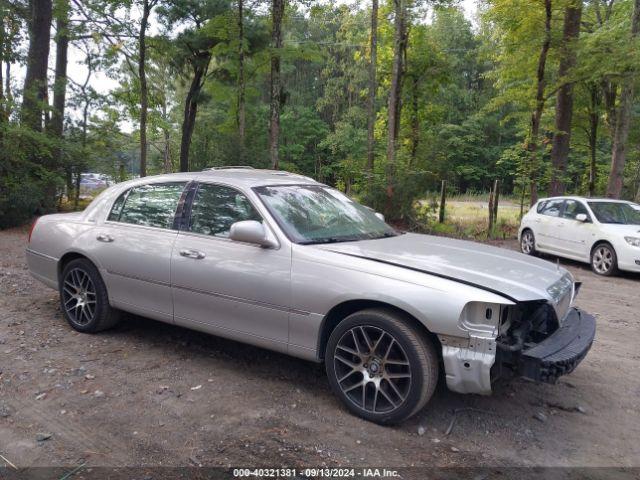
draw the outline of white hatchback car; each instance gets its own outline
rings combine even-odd
[[[519,239],[522,252],[531,255],[541,252],[590,263],[594,272],[600,275],[613,275],[618,270],[640,272],[640,205],[626,201],[577,197],[558,197],[539,200],[522,219],[519,231]]]

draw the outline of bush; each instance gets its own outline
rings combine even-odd
[[[360,196],[363,202],[378,211],[383,213],[388,221],[408,226],[413,224],[423,208],[418,201],[426,195],[426,187],[432,175],[428,172],[416,169],[406,168],[400,163],[394,176],[394,180],[390,189],[387,180],[387,175],[382,172],[376,172],[370,181],[364,175],[357,187],[359,192],[363,192]]]
[[[47,168],[56,144],[51,138],[44,134],[13,125],[5,125],[0,132],[0,228],[6,228],[22,224],[37,214],[49,213],[55,208],[56,194],[62,183],[62,178],[58,173]]]
[[[33,178],[25,172],[16,172],[0,177],[0,229],[23,224],[29,220],[33,215],[37,213],[42,202],[42,192],[43,186],[38,182],[34,182]]]

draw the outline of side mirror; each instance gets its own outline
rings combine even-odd
[[[375,212],[375,216],[384,222],[385,220],[385,218],[383,214],[378,212]]]
[[[587,222],[588,218],[588,217],[586,214],[582,213],[576,215],[575,219],[580,222]]]
[[[240,221],[231,225],[229,237],[231,240],[254,244],[256,244],[266,248],[274,248],[278,246],[277,242],[271,238],[266,229],[262,223],[254,220],[248,220],[246,221]]]

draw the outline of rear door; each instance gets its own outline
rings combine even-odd
[[[177,235],[176,213],[187,182],[166,183],[150,184],[134,187],[126,191],[115,201],[106,221],[97,228],[93,248],[93,252],[104,270],[103,274],[112,304],[125,310],[169,322],[173,322],[173,309],[170,287],[170,264],[172,248]]]
[[[559,230],[560,242],[560,248],[566,255],[584,260],[589,260],[590,248],[595,238],[595,228],[590,214],[584,204],[580,200],[566,199],[562,215],[564,222],[563,227]],[[586,222],[576,220],[577,214],[584,214],[588,217]]]
[[[183,226],[176,239],[171,262],[171,271],[175,318],[176,323],[193,328],[282,351],[286,351],[288,339],[288,323],[291,300],[291,247],[283,245],[278,248],[263,248],[257,245],[234,241],[228,238],[231,225],[237,221],[251,220],[262,221],[266,228],[270,228],[247,196],[236,188],[218,184],[200,183],[190,204],[188,225]]]
[[[564,225],[562,214],[564,206],[564,199],[550,199],[543,204],[540,210],[538,217],[540,221],[536,232],[536,244],[538,248],[551,251],[558,252],[561,247],[561,236],[560,232]]]

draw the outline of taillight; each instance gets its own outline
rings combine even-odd
[[[29,231],[28,236],[28,243],[30,243],[32,234],[38,220],[37,217],[32,224]]]

